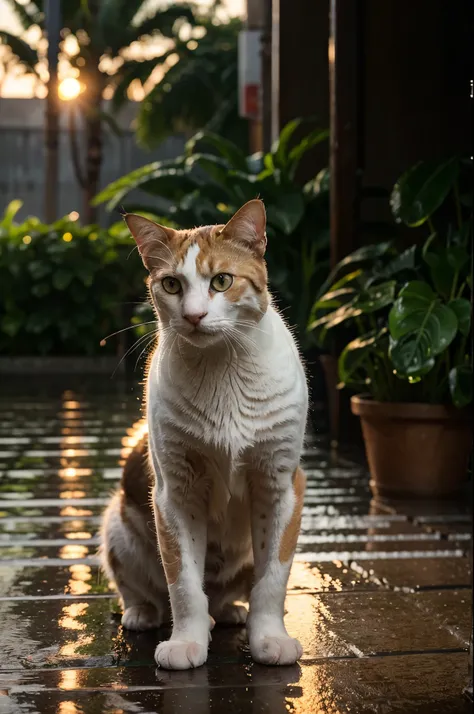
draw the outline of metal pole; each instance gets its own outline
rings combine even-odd
[[[261,56],[262,54],[262,120],[263,150],[266,154],[270,151],[272,143],[272,24],[273,20],[272,15],[273,9],[272,4],[272,0],[263,0],[263,22],[262,45]]]
[[[45,181],[45,221],[50,222],[57,220],[58,198],[58,179],[59,175],[58,162],[59,117],[58,78],[57,72],[58,66],[58,54],[60,38],[61,22],[60,0],[45,0],[45,28],[48,40],[48,47],[47,56],[49,76],[48,85],[48,92],[46,100],[45,127],[46,160]]]
[[[248,30],[262,30],[263,26],[263,0],[247,0],[247,17],[246,26]],[[249,138],[250,152],[254,153],[262,150],[262,119],[260,118],[249,120]],[[262,105],[265,97],[261,96]]]

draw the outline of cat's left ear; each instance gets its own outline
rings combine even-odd
[[[238,210],[221,231],[223,236],[243,244],[261,258],[265,253],[267,241],[266,232],[266,214],[263,202],[259,198],[248,202]]]

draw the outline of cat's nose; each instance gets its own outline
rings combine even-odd
[[[183,315],[184,319],[185,319],[193,325],[197,326],[200,322],[207,314],[207,312],[203,313],[188,313]]]

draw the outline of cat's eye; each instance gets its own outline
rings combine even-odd
[[[169,276],[162,278],[162,284],[163,288],[167,293],[171,294],[175,294],[179,293],[181,289],[181,284],[176,278]]]
[[[211,285],[212,289],[218,292],[225,292],[230,288],[233,283],[233,276],[225,273],[221,273],[213,277],[211,281]]]

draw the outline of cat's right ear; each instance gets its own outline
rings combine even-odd
[[[159,267],[160,263],[169,263],[170,253],[170,243],[173,239],[176,232],[171,228],[160,225],[144,217],[134,214],[125,214],[124,219],[130,231],[136,242],[145,267],[150,271],[154,268]]]

